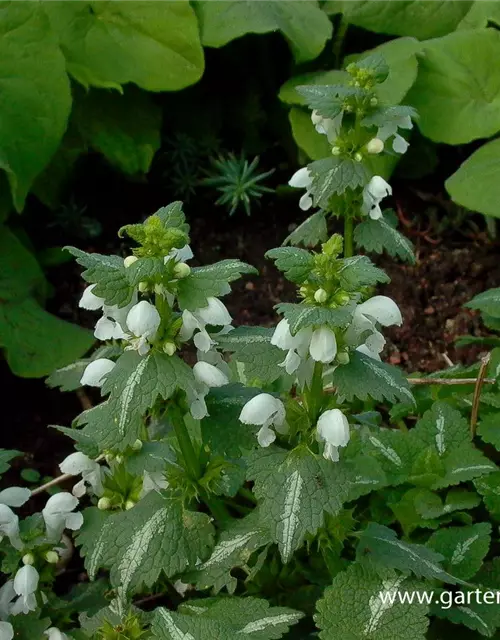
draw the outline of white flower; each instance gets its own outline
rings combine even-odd
[[[276,438],[276,434],[270,427],[274,425],[279,432],[286,432],[286,410],[281,400],[267,393],[262,393],[255,396],[244,405],[240,414],[239,419],[243,424],[248,424],[262,426],[257,435],[258,442],[261,447],[268,447]]]
[[[14,631],[12,625],[8,622],[0,622],[0,640],[12,640],[14,637]]]
[[[389,326],[402,324],[402,318],[400,310],[393,300],[385,296],[374,296],[356,307],[351,324],[346,332],[344,336],[345,343],[372,358],[380,360],[380,354],[385,345],[385,337],[378,331],[377,323],[385,327]]]
[[[338,409],[332,409],[324,412],[317,421],[317,438],[325,443],[323,455],[325,458],[334,461],[339,461],[339,456],[338,447],[344,447],[348,444],[350,436],[348,420],[342,412]]]
[[[323,326],[313,331],[309,348],[309,352],[313,360],[327,364],[333,361],[337,352],[337,343],[335,333],[325,326]]]
[[[189,583],[184,583],[179,579],[174,582],[173,586],[174,588],[181,597],[185,597],[186,592],[192,587]]]
[[[104,299],[93,294],[93,290],[96,285],[95,284],[86,288],[79,302],[79,306],[88,310],[95,310],[102,309],[103,315],[97,322],[95,327],[94,336],[99,340],[122,339],[126,339],[127,335],[124,331],[125,321],[127,314],[130,309],[136,302],[136,295],[134,294],[133,299],[129,305],[121,308],[115,305],[106,305]]]
[[[369,215],[374,220],[378,219],[383,216],[380,206],[380,202],[387,196],[392,194],[392,188],[381,176],[373,176],[368,184],[363,188],[363,204],[362,209],[364,213]]]
[[[89,286],[85,289],[79,302],[79,307],[88,310],[95,310],[102,309],[104,303],[104,299],[97,296],[93,293],[93,289],[97,286],[94,284]]]
[[[102,478],[102,470],[99,464],[81,452],[76,452],[66,457],[60,464],[59,467],[62,473],[74,475],[82,475],[82,480],[74,485],[72,492],[75,497],[82,497],[86,492],[86,483],[91,486],[94,494],[98,496],[102,495],[103,491]]]
[[[0,504],[0,534],[8,537],[10,542],[14,548],[21,549],[23,545],[19,535],[19,520],[17,515],[5,504]]]
[[[11,609],[11,604],[16,595],[14,588],[14,580],[8,580],[0,589],[0,620],[5,620],[10,615]],[[1,640],[1,634],[0,639]]]
[[[357,306],[355,313],[362,314],[371,319],[376,321],[383,326],[386,327],[394,325],[401,326],[402,322],[402,316],[398,306],[392,299],[386,296],[375,296]]]
[[[291,186],[297,188],[306,188],[306,193],[300,198],[299,205],[300,208],[305,211],[311,208],[313,201],[311,195],[311,189],[313,180],[307,167],[304,167],[294,173],[288,183]]]
[[[153,490],[158,492],[164,489],[168,488],[169,484],[163,472],[152,472],[144,471],[143,478],[143,483],[139,498],[141,499]]]
[[[207,362],[199,361],[194,365],[193,370],[194,375],[197,382],[205,385],[210,388],[213,387],[220,387],[229,383],[228,377],[215,366]]]
[[[10,487],[0,492],[0,503],[12,507],[19,507],[23,505],[29,499],[31,495],[31,491],[29,489],[20,487]]]
[[[208,297],[207,300],[208,303],[206,307],[199,308],[196,313],[197,317],[207,325],[224,326],[231,324],[232,318],[224,304],[216,297]]]
[[[366,146],[367,151],[369,154],[373,154],[375,155],[381,153],[384,149],[384,141],[381,139],[376,137],[371,140],[370,140]]]
[[[189,245],[185,245],[181,248],[176,248],[172,249],[169,253],[164,259],[164,265],[171,259],[181,262],[185,262],[193,258],[194,255]]]
[[[294,373],[299,367],[302,361],[307,355],[312,335],[312,327],[307,327],[299,330],[295,336],[291,335],[289,324],[285,318],[278,323],[271,339],[271,343],[283,350],[289,351],[284,361],[279,366],[283,366],[288,374]]]
[[[67,492],[60,492],[50,497],[42,511],[42,515],[46,525],[47,536],[49,539],[59,541],[65,528],[73,530],[77,530],[83,525],[83,516],[80,512],[75,513],[71,512],[78,506],[78,498]]]
[[[224,333],[229,330],[232,319],[224,304],[218,299],[214,297],[207,297],[207,306],[198,309],[192,312],[184,310],[182,316],[183,324],[180,330],[179,336],[182,341],[190,340],[194,333],[194,342],[197,349],[205,353],[209,351],[215,342],[206,330],[206,325],[219,326],[224,327],[220,333]]]
[[[342,125],[343,112],[339,113],[334,119],[326,118],[318,114],[317,110],[313,110],[311,117],[312,122],[315,128],[318,133],[326,135],[330,143],[333,144],[338,136]]]
[[[114,362],[106,358],[98,358],[87,365],[80,381],[82,385],[100,387],[104,384],[104,379],[107,375],[115,366]]]
[[[68,640],[68,636],[57,628],[55,627],[51,627],[44,632],[44,633],[48,638],[48,640]]]
[[[389,123],[378,129],[377,137],[384,141],[394,135],[393,146],[393,150],[397,153],[403,154],[407,151],[409,144],[398,132],[398,128],[407,129],[412,129],[413,124],[410,116],[401,116],[394,119]]]
[[[136,349],[140,355],[144,355],[149,351],[150,347],[148,340],[154,339],[156,333],[161,323],[161,318],[159,313],[155,306],[144,300],[142,300],[131,308],[127,315],[126,322],[127,327],[134,337],[130,340],[131,344],[127,349]]]
[[[27,614],[31,611],[35,611],[37,607],[37,603],[35,594],[38,587],[39,577],[38,571],[31,565],[25,565],[18,570],[15,576],[13,586],[16,593],[19,597],[12,605],[12,614],[16,615],[20,613]]]

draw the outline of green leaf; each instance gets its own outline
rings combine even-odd
[[[300,284],[306,280],[314,266],[313,255],[308,250],[291,247],[279,247],[266,252],[265,257],[274,260],[277,268],[284,273],[285,277],[292,282]]]
[[[469,31],[460,31],[428,42],[423,45],[423,54],[420,60],[417,80],[406,98],[418,111],[420,116],[419,127],[423,134],[432,140],[452,144],[463,144],[479,138],[487,138],[500,130],[500,75],[491,71],[490,61],[497,58],[500,53],[500,33],[494,29],[478,29]]]
[[[217,638],[221,640],[231,640],[236,637],[246,640],[269,640],[281,638],[288,630],[290,626],[296,623],[303,617],[304,613],[281,607],[270,607],[268,601],[251,597],[242,598],[234,597],[220,597],[191,601],[180,606],[178,612],[172,612],[163,608],[156,609],[153,618],[152,629],[155,638],[162,640],[178,640],[182,637],[188,640],[205,640],[209,638]]]
[[[280,31],[289,43],[297,63],[315,59],[323,49],[332,32],[332,26],[328,18],[321,10],[315,0],[305,0],[301,2],[282,0],[278,2],[255,2],[251,0],[223,1],[212,0],[204,1],[198,0],[195,5],[200,24],[202,41],[205,46],[219,48],[231,41],[248,33],[264,33]]]
[[[500,521],[500,471],[496,471],[488,475],[474,479],[474,485],[478,492],[482,497],[485,504],[490,514],[495,520]]]
[[[318,160],[308,166],[313,179],[313,187],[314,205],[327,209],[332,195],[342,195],[348,189],[354,189],[365,186],[368,182],[370,177],[369,171],[365,164],[350,158],[341,158],[337,156]]]
[[[187,309],[191,311],[207,306],[207,301],[208,297],[218,297],[228,294],[231,290],[228,283],[240,278],[242,274],[256,274],[257,270],[253,267],[236,259],[226,259],[211,265],[193,268],[189,276],[179,281],[178,290],[178,301],[181,309]]]
[[[453,584],[461,581],[443,569],[441,565],[444,556],[422,545],[411,543],[398,539],[396,532],[382,525],[371,522],[361,534],[358,545],[357,552],[358,559],[369,557],[372,561],[389,569],[396,569],[403,572],[411,572],[418,577],[436,579]]]
[[[88,146],[103,154],[110,163],[125,173],[132,175],[148,172],[155,153],[160,148],[161,109],[147,93],[133,87],[127,87],[123,95],[115,91],[92,90],[77,100],[74,107],[76,123]]]
[[[11,2],[0,5],[0,88],[2,119],[0,125],[0,166],[7,174],[15,207],[19,212],[23,209],[25,198],[35,178],[49,162],[64,134],[71,107],[70,85],[65,68],[65,61],[40,3],[23,3]]]
[[[477,295],[468,302],[464,304],[465,307],[476,310],[489,315],[495,318],[500,318],[500,288],[495,288],[493,289],[489,289]]]
[[[58,2],[43,5],[54,30],[58,34],[69,72],[81,85],[120,89],[122,84],[133,83],[149,91],[166,91],[179,90],[196,82],[201,77],[204,67],[203,52],[199,38],[198,26],[195,14],[187,0],[162,4],[152,1],[118,1],[112,2],[87,1],[74,3]]]
[[[350,363],[337,367],[333,373],[332,381],[337,390],[339,401],[346,400],[350,402],[355,397],[365,401],[369,396],[375,400],[382,401],[386,400],[392,403],[399,401],[414,404],[414,400],[408,383],[400,371],[394,366],[378,361],[354,350],[350,355]],[[358,384],[363,379],[363,385]]]
[[[355,226],[354,239],[357,247],[365,248],[366,251],[380,254],[385,250],[391,257],[397,257],[410,264],[415,264],[414,248],[410,240],[403,235],[383,218],[377,220],[368,219]]]
[[[474,508],[480,504],[480,498],[476,493],[462,489],[451,489],[447,494],[443,504],[440,496],[426,489],[421,489],[415,501],[415,506],[418,513],[425,518],[439,518],[455,511],[465,510]]]
[[[95,253],[89,254],[82,251],[74,247],[65,247],[76,259],[77,263],[85,267],[82,276],[88,283],[96,283],[93,293],[97,296],[103,298],[108,305],[116,305],[120,307],[124,307],[130,302],[133,293],[133,289],[128,279],[126,269],[122,258],[115,255],[104,255]]]
[[[323,211],[318,211],[304,221],[284,240],[283,244],[297,245],[302,244],[307,247],[312,248],[316,247],[318,244],[326,242],[328,235],[326,219]]]
[[[500,414],[497,412],[486,415],[483,419],[480,420],[478,427],[477,432],[483,441],[493,445],[500,452]]]
[[[289,120],[294,139],[298,146],[307,156],[313,160],[318,160],[330,156],[332,147],[326,136],[319,134],[316,130],[311,120],[310,112],[306,112],[303,108],[292,107],[289,113]]]
[[[180,499],[173,497],[167,497],[152,490],[131,509],[108,518],[95,539],[84,526],[79,536],[85,544],[86,564],[89,574],[94,575],[96,567],[105,566],[111,568],[111,582],[116,588],[120,587],[125,592],[137,590],[143,585],[150,587],[157,581],[162,572],[168,577],[182,572],[208,556],[212,547],[213,537],[213,528],[207,515],[185,510]]]
[[[71,428],[55,425],[49,425],[50,427],[55,429],[71,438],[75,444],[75,448],[91,458],[96,458],[100,453],[99,447],[95,441],[84,433],[83,433],[81,429]]]
[[[346,84],[350,80],[350,76],[346,71],[334,69],[327,71],[316,71],[300,74],[289,79],[281,86],[278,97],[283,102],[289,105],[306,106],[307,102],[305,97],[300,92],[296,90],[299,86],[322,85],[339,85]]]
[[[464,161],[456,172],[449,177],[445,184],[447,190],[451,197],[457,204],[492,217],[500,217],[497,204],[500,196],[500,189],[496,178],[500,169],[500,140],[493,140],[483,145]]]
[[[309,85],[297,86],[296,91],[304,98],[306,105],[312,110],[316,110],[322,117],[333,119],[342,112],[345,98],[355,98],[362,99],[365,95],[364,90],[357,87],[349,86],[345,84],[337,85]]]
[[[45,631],[51,626],[51,622],[49,618],[39,618],[40,612],[30,612],[30,614],[14,616],[11,619],[11,623],[14,629],[16,640],[34,640],[34,638],[45,638],[46,636]]]
[[[262,520],[258,508],[241,520],[233,520],[229,527],[222,533],[211,555],[204,563],[197,567],[197,572],[188,575],[197,585],[200,590],[212,587],[216,594],[225,586],[229,593],[233,593],[237,585],[237,580],[231,573],[234,568],[246,567],[255,551],[271,543],[272,539],[268,525]]]
[[[178,229],[188,236],[190,228],[183,211],[183,203],[180,201],[175,201],[161,208],[153,214],[161,220],[165,228],[174,228]]]
[[[500,6],[496,0],[483,0],[473,2],[469,11],[458,25],[457,30],[462,29],[470,29],[481,28],[500,24]]]
[[[342,327],[348,325],[354,312],[354,305],[350,304],[331,309],[324,307],[305,304],[293,303],[281,303],[275,306],[276,311],[287,319],[290,326],[290,331],[294,335],[302,328],[316,325],[320,326],[325,324],[331,327]]]
[[[5,473],[10,467],[10,461],[14,458],[23,454],[19,451],[13,450],[0,449],[0,474]]]
[[[0,225],[0,297],[1,303],[8,301],[20,301],[29,296],[35,294],[39,296],[45,292],[45,277],[35,257],[7,227]]]
[[[375,571],[372,567],[353,562],[346,570],[336,575],[331,586],[325,590],[323,598],[318,601],[315,621],[321,630],[319,637],[323,640],[334,640],[341,638],[348,640],[385,640],[391,638],[401,640],[424,640],[429,622],[426,615],[428,606],[417,601],[409,603],[396,598],[392,601],[382,599],[382,594],[387,598],[393,595],[411,593],[418,589],[418,585],[412,580],[389,571]]]
[[[381,283],[386,283],[390,281],[389,276],[381,269],[375,266],[367,256],[355,256],[354,257],[346,258],[340,261],[341,266],[337,273],[342,288],[347,291],[357,291],[365,286],[372,286]]]
[[[430,2],[423,2],[419,0],[400,1],[395,5],[392,0],[328,0],[323,7],[327,13],[342,13],[348,22],[360,27],[379,33],[404,36],[412,36],[423,40],[442,36],[454,30],[465,15],[473,3],[469,1],[437,0]]]
[[[272,383],[285,373],[283,368],[279,366],[284,360],[284,351],[271,344],[271,340],[274,330],[269,328],[240,326],[228,333],[217,337],[217,342],[220,349],[226,352],[232,353],[232,361],[237,363],[240,378],[246,382],[258,382],[261,386]]]
[[[290,452],[271,446],[253,453],[248,462],[248,478],[255,482],[253,490],[258,499],[262,518],[270,523],[273,539],[278,545],[283,562],[288,562],[296,549],[301,546],[307,533],[314,534],[324,521],[324,510],[333,515],[340,511],[348,491],[348,474],[344,466],[314,455],[306,448],[298,448]],[[331,487],[335,487],[335,491],[331,491]]]
[[[444,567],[455,576],[464,580],[472,578],[480,568],[490,546],[491,528],[490,523],[480,523],[469,526],[459,527],[450,527],[434,532],[427,542],[427,546],[434,550],[445,558]]]

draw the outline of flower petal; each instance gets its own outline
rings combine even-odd
[[[206,385],[209,387],[220,387],[229,383],[227,376],[213,365],[203,361],[199,361],[194,365],[193,370],[194,376],[197,381]]]
[[[309,188],[312,184],[312,178],[309,171],[308,167],[303,167],[294,173],[290,179],[288,183],[291,186],[297,188]]]
[[[276,439],[276,433],[271,429],[267,426],[263,426],[257,433],[257,439],[260,446],[264,448],[270,446]]]
[[[276,421],[281,424],[284,420],[285,416],[285,409],[283,403],[277,398],[267,393],[262,393],[255,396],[244,405],[240,414],[239,419],[243,424],[264,425]]]
[[[79,302],[79,307],[89,310],[97,310],[102,308],[104,304],[104,299],[97,296],[92,292],[96,285],[94,284],[89,286],[85,289]]]
[[[334,360],[337,352],[337,347],[336,336],[328,327],[322,326],[313,332],[309,348],[309,352],[311,356],[316,362],[329,363]]]
[[[200,308],[195,312],[195,315],[206,324],[221,326],[223,326],[231,324],[232,318],[224,304],[216,297],[208,297],[207,300],[208,303],[206,307]]]
[[[101,387],[104,382],[104,378],[115,368],[115,363],[107,358],[100,358],[90,363],[85,369],[81,379],[81,384],[90,386]]]
[[[1,491],[0,492],[0,503],[12,507],[19,507],[26,503],[31,496],[31,492],[29,489],[20,487],[10,487]]]
[[[155,306],[145,300],[142,300],[131,308],[127,316],[126,323],[129,330],[137,337],[150,338],[155,334],[159,327],[161,322],[161,318],[159,313]]]
[[[369,317],[373,318],[383,326],[390,326],[394,325],[401,326],[402,322],[402,317],[398,306],[392,299],[386,296],[374,296],[358,306],[357,310],[361,313]]]

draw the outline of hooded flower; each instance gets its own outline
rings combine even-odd
[[[397,153],[403,154],[407,151],[409,144],[398,132],[398,128],[406,129],[409,130],[413,128],[413,124],[410,116],[400,116],[391,120],[391,122],[379,128],[376,136],[383,141],[385,141],[394,135],[393,146],[393,150]]]
[[[44,635],[48,637],[48,640],[68,640],[68,636],[57,628],[55,627],[49,627],[44,633]]]
[[[285,318],[278,323],[271,339],[271,343],[279,348],[288,352],[284,360],[279,366],[283,366],[288,374],[294,373],[299,367],[302,361],[306,358],[310,344],[313,332],[311,327],[307,327],[299,330],[295,336],[291,335],[289,324]]]
[[[166,264],[169,260],[173,259],[180,262],[185,262],[193,258],[194,255],[189,245],[184,245],[184,247],[172,249],[169,253],[164,259],[164,264]]]
[[[72,530],[77,530],[83,525],[83,515],[78,512],[73,514],[73,510],[78,506],[78,498],[67,492],[60,492],[50,497],[42,511],[42,515],[46,525],[47,537],[52,540],[59,541],[65,528]]]
[[[205,385],[209,388],[223,386],[229,383],[227,376],[215,366],[203,361],[199,361],[193,366],[193,371],[196,381],[201,384]]]
[[[321,326],[313,331],[309,347],[309,352],[314,361],[327,364],[333,361],[337,353],[337,345],[335,333],[325,326]]]
[[[80,381],[82,385],[101,387],[107,374],[115,367],[115,363],[107,358],[98,358],[87,365]]]
[[[402,324],[402,318],[400,310],[393,300],[385,296],[374,296],[356,307],[351,324],[344,336],[346,344],[371,357],[380,360],[379,354],[383,350],[385,343],[385,337],[378,331],[377,324],[385,327]]]
[[[8,622],[0,622],[0,640],[12,640],[14,637],[14,631],[12,625]]]
[[[12,507],[19,507],[26,503],[31,496],[31,492],[29,489],[20,487],[10,487],[1,491],[0,492],[0,503]]]
[[[341,112],[333,119],[324,117],[318,114],[317,110],[313,110],[311,117],[312,122],[317,132],[327,136],[328,140],[331,144],[334,144],[339,134],[342,125],[343,113]]]
[[[363,204],[362,209],[363,213],[368,214],[372,219],[376,220],[383,216],[380,206],[380,202],[387,196],[392,194],[392,188],[381,176],[373,176],[368,184],[363,188]]]
[[[20,613],[27,614],[31,611],[35,611],[37,607],[37,603],[35,594],[38,587],[39,577],[38,571],[31,565],[28,564],[19,569],[15,576],[13,586],[16,593],[19,597],[12,605],[12,615],[17,615]]]
[[[294,173],[288,183],[291,186],[297,188],[302,188],[306,189],[306,193],[300,198],[299,205],[300,208],[305,211],[311,208],[313,204],[313,200],[311,196],[311,189],[313,181],[308,168],[304,167]]]
[[[134,295],[132,300],[129,305],[121,308],[115,305],[106,305],[104,299],[93,294],[93,290],[96,285],[94,284],[85,289],[79,303],[79,307],[89,310],[95,310],[102,309],[103,315],[97,322],[95,328],[94,335],[98,340],[125,339],[128,337],[125,331],[125,322],[128,312],[136,302],[136,295]]]
[[[207,325],[224,327],[220,333],[227,333],[231,328],[232,319],[224,304],[217,297],[207,297],[207,306],[200,308],[192,312],[184,310],[182,316],[183,324],[179,333],[181,340],[185,341],[189,340],[194,336],[194,342],[197,349],[205,353],[209,351],[215,342],[206,329]]]
[[[138,351],[139,355],[144,355],[149,351],[150,347],[148,340],[153,340],[161,322],[161,317],[156,307],[147,301],[142,300],[131,308],[126,317],[126,323],[127,327],[134,337],[130,341],[131,343],[127,350],[133,349]]]
[[[317,439],[325,443],[323,455],[326,459],[329,459],[335,462],[339,460],[339,456],[338,447],[345,447],[348,443],[350,438],[349,425],[348,421],[344,414],[338,409],[332,409],[324,412],[317,421]]]
[[[103,494],[102,475],[102,470],[99,464],[81,452],[75,452],[64,459],[59,466],[61,473],[75,475],[82,475],[82,480],[75,484],[72,490],[73,495],[79,498],[86,494],[86,484],[90,485],[95,495],[99,496]]]
[[[281,400],[267,393],[262,393],[255,396],[244,405],[240,414],[239,419],[243,424],[262,426],[257,435],[258,442],[261,447],[268,447],[276,438],[276,433],[269,427],[274,426],[278,432],[286,432],[286,410]]]
[[[19,531],[19,520],[17,515],[5,504],[0,504],[0,535],[8,537],[10,542],[14,548],[21,549],[23,545],[20,538]]]
[[[14,589],[14,580],[8,580],[0,589],[0,620],[4,620],[8,618],[11,612],[12,602],[16,596],[16,593]],[[1,634],[0,639],[1,640]]]

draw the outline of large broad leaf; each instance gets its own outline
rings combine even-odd
[[[491,523],[484,522],[462,527],[450,527],[434,532],[426,544],[445,558],[444,566],[450,573],[459,578],[465,580],[471,579],[481,567],[484,558],[488,552],[490,546],[491,530]]]
[[[490,26],[490,22],[494,25],[500,25],[500,5],[497,0],[476,0],[472,5],[469,11],[458,25],[457,29],[470,29]]]
[[[131,86],[125,89],[124,96],[114,91],[91,91],[75,102],[75,120],[82,137],[89,146],[102,153],[108,161],[122,171],[128,174],[146,173],[149,169],[155,153],[160,145],[161,109],[155,103],[150,95]]]
[[[115,1],[48,2],[43,4],[54,29],[59,36],[61,45],[66,58],[68,71],[81,85],[111,88],[119,88],[123,84],[131,82],[149,91],[165,91],[181,89],[196,82],[202,74],[204,67],[203,51],[200,43],[196,17],[187,0],[169,2],[113,0]]]
[[[477,295],[463,306],[476,310],[479,310],[482,314],[486,314],[494,318],[500,318],[500,288],[492,288],[494,289],[489,289]]]
[[[493,29],[478,29],[467,31],[461,31],[424,43],[417,80],[407,96],[408,101],[417,109],[420,115],[419,124],[422,133],[434,141],[455,144],[466,143],[478,138],[486,138],[500,130],[500,71],[490,63],[500,57],[500,32]]]
[[[500,217],[500,182],[497,178],[500,174],[500,139],[488,142],[473,153],[445,183],[446,188],[452,199],[457,203],[471,210],[495,217]]]
[[[54,154],[65,130],[71,106],[71,99],[69,82],[65,69],[65,62],[40,3],[32,2],[2,2],[0,6],[0,110],[2,115],[0,121],[0,168],[6,171],[12,192],[14,205],[18,211],[22,210],[27,193],[33,181]]]
[[[232,40],[248,33],[265,33],[279,30],[288,40],[297,62],[302,62],[316,58],[321,52],[331,35],[332,26],[328,18],[315,0],[303,0],[299,2],[286,0],[259,2],[252,0],[220,1],[214,0],[197,1],[195,6],[200,23],[203,45],[211,47],[220,47]]]
[[[395,2],[391,0],[330,0],[325,3],[324,9],[329,13],[343,13],[348,22],[375,32],[406,36],[411,36],[421,39],[426,39],[441,36],[453,31],[466,14],[473,3],[469,1],[439,0],[426,1],[418,0],[399,1]]]

